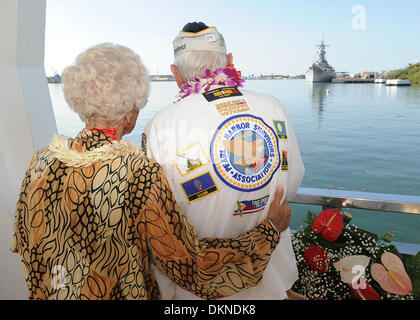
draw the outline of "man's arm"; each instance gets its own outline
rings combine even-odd
[[[261,224],[252,230],[235,239],[224,240],[213,238],[198,239],[196,231],[179,209],[169,187],[163,171],[159,168],[158,173],[150,191],[148,199],[136,221],[136,230],[138,230],[138,236],[147,241],[151,257],[156,266],[179,286],[205,299],[217,299],[232,295],[242,290],[256,285],[261,280],[271,254],[280,240],[278,227],[269,219],[264,220]]]

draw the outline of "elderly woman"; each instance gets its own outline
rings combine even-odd
[[[279,204],[283,193],[280,189],[270,209],[269,218],[250,231],[235,239],[198,239],[195,231],[178,208],[163,172],[158,163],[145,157],[141,149],[121,138],[133,130],[140,109],[146,105],[149,88],[148,74],[139,57],[128,48],[111,44],[100,44],[80,54],[73,65],[65,69],[62,76],[66,101],[85,123],[86,127],[74,139],[56,135],[48,147],[40,150],[33,156],[23,182],[16,211],[13,251],[20,254],[30,299],[159,299],[160,293],[151,268],[152,262],[179,286],[203,298],[213,299],[231,295],[242,289],[256,285],[261,278],[270,256],[279,241],[279,233],[288,226],[290,219],[290,207]]]

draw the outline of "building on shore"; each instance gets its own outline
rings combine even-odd
[[[363,79],[375,79],[379,77],[380,75],[380,73],[371,71],[366,71],[368,72],[361,72],[360,77]]]

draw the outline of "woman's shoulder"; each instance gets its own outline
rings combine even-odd
[[[142,154],[131,156],[130,159],[132,170],[135,175],[142,175],[147,176],[151,178],[154,178],[155,174],[157,176],[161,175],[161,167],[159,163],[155,160],[151,158],[148,158],[143,152]]]
[[[30,162],[29,169],[30,170],[32,174],[39,174],[43,172],[46,168],[51,166],[57,160],[47,147],[40,149],[36,151],[32,157]]]

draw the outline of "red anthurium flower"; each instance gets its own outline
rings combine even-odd
[[[341,214],[338,210],[333,209],[329,209],[321,212],[318,216],[314,221],[312,227],[313,232],[317,233],[321,233],[322,237],[327,240],[331,242],[335,241],[341,234],[343,229],[343,218]]]
[[[303,255],[306,264],[310,266],[311,270],[315,271],[320,274],[327,272],[327,271],[329,267],[329,260],[327,252],[322,248],[317,246],[309,246],[305,251]]]
[[[350,288],[351,295],[356,299],[363,300],[381,300],[381,298],[379,294],[374,290],[366,280],[363,280],[359,279],[357,283],[353,284],[349,284]]]

